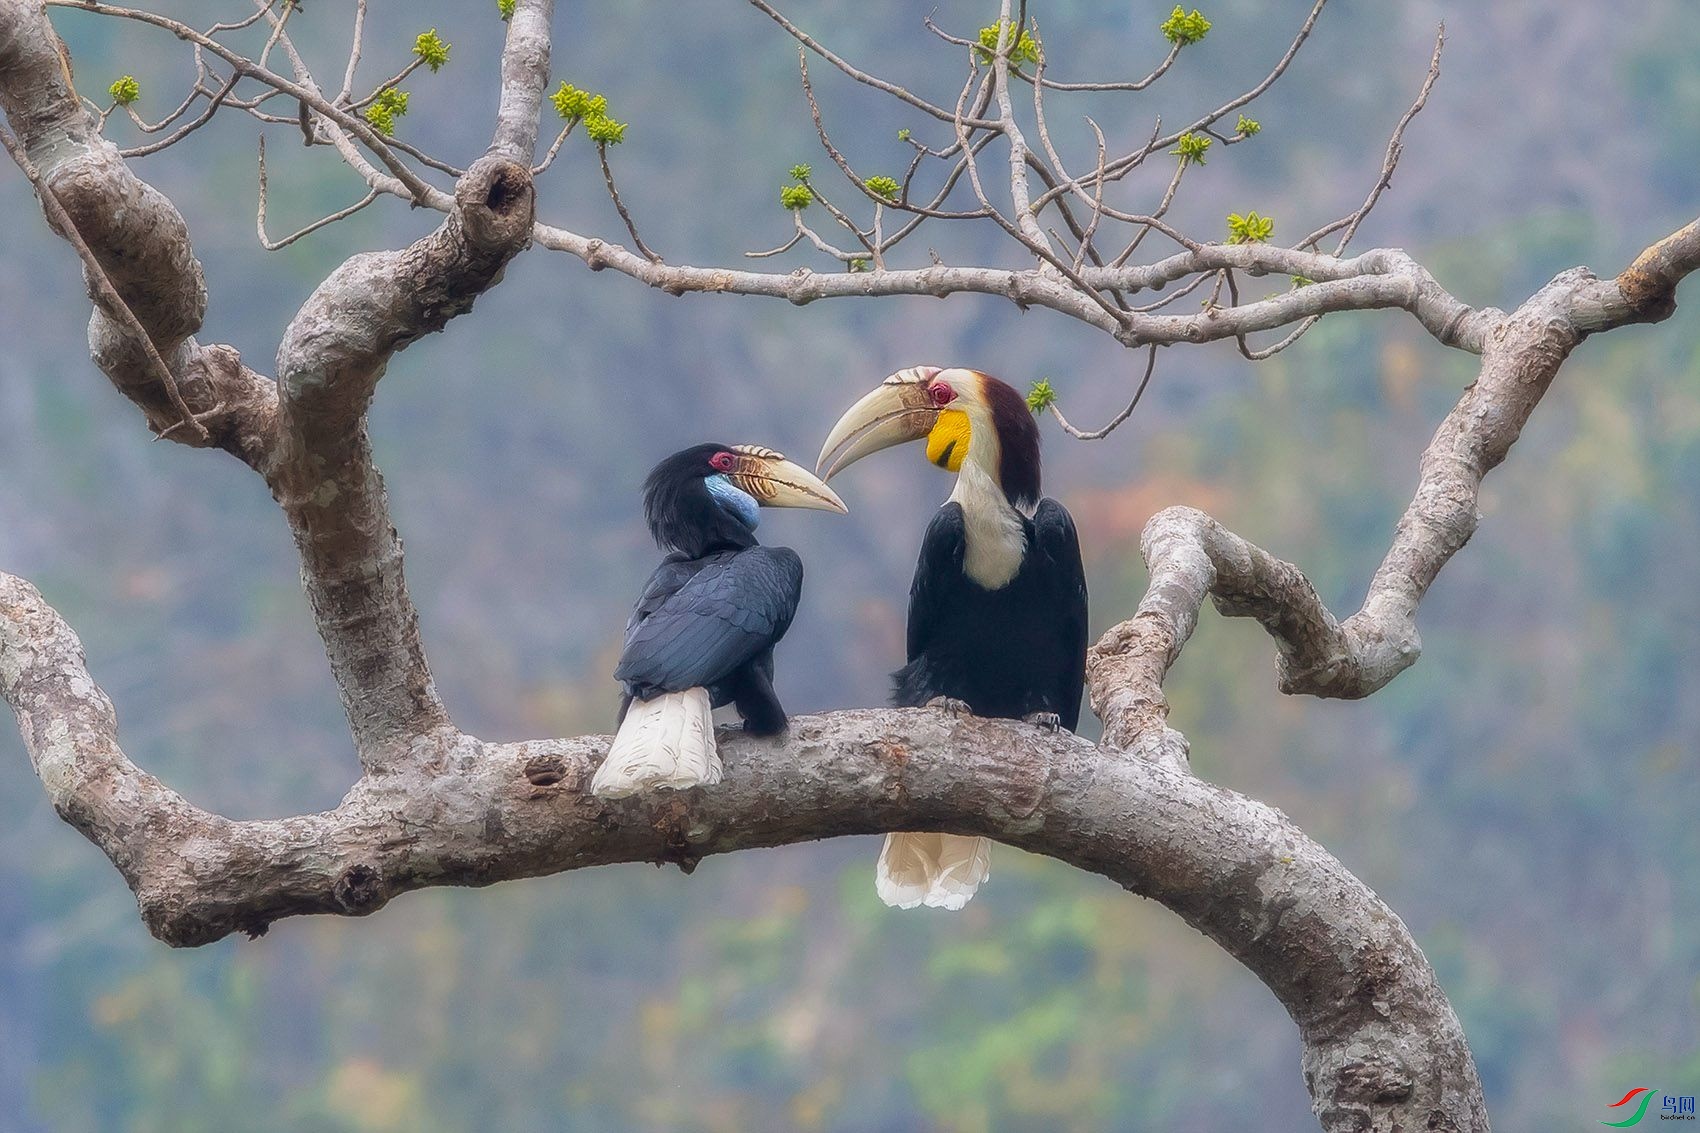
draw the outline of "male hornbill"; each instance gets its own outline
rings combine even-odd
[[[784,731],[787,717],[772,688],[773,647],[788,630],[800,599],[803,569],[799,556],[789,548],[759,546],[755,534],[761,506],[797,507],[846,512],[843,502],[820,479],[771,449],[704,443],[668,456],[649,474],[644,487],[644,517],[657,544],[668,554],[650,577],[628,620],[623,651],[613,676],[624,685],[618,733],[591,786],[595,795],[620,798],[653,787],[681,788],[718,783],[722,769],[714,738],[711,709],[733,703],[751,733],[767,735]]]
[[[893,702],[901,707],[934,704],[983,716],[1017,718],[1052,728],[1077,726],[1084,676],[1088,595],[1074,522],[1060,503],[1040,496],[1039,431],[1022,394],[998,379],[970,369],[914,367],[895,373],[842,416],[825,442],[817,470],[827,479],[871,452],[925,437],[928,462],[958,474],[955,488],[927,527],[911,589],[907,629],[907,664],[894,674]],[[890,834],[876,870],[876,888],[887,905],[961,908],[988,874],[990,842],[983,838],[937,834]]]

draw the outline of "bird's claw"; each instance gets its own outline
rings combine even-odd
[[[938,696],[929,700],[926,704],[926,708],[941,709],[954,715],[963,716],[974,714],[972,708],[966,701],[948,696]]]
[[[1023,719],[1025,723],[1039,727],[1051,732],[1057,732],[1062,730],[1061,717],[1055,712],[1036,712],[1026,715]]]

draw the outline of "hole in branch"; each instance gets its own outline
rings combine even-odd
[[[381,876],[377,868],[364,864],[358,864],[349,868],[338,878],[333,887],[333,895],[340,906],[350,915],[363,915],[374,911],[384,903],[381,887]]]
[[[530,187],[529,179],[516,167],[505,167],[492,178],[486,193],[486,206],[499,215],[505,215],[519,202],[523,200]]]

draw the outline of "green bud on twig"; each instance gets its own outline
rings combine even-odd
[[[413,50],[414,54],[435,73],[443,65],[448,61],[451,45],[440,38],[436,29],[433,28],[417,37]]]
[[[1159,29],[1166,38],[1178,46],[1185,46],[1201,41],[1211,29],[1211,23],[1196,8],[1188,15],[1181,6],[1176,6],[1168,19],[1161,24]]]
[[[139,97],[140,90],[138,81],[132,75],[124,75],[112,83],[109,89],[109,94],[118,106],[127,106],[135,102]]]

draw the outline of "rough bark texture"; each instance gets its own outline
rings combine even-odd
[[[211,441],[253,466],[261,460],[276,414],[275,386],[244,366],[236,349],[223,345],[202,346],[195,339],[206,308],[206,287],[182,217],[164,196],[132,174],[114,146],[101,137],[71,84],[69,63],[40,3],[12,0],[0,6],[0,107],[42,177],[174,373],[184,399],[210,431]],[[114,385],[141,408],[155,433],[179,424],[179,414],[147,363],[143,349],[113,312],[103,309],[91,284],[90,296],[96,303],[89,329],[90,354]],[[200,443],[188,430],[171,434],[182,443]]]
[[[264,473],[289,522],[303,561],[303,578],[362,760],[373,770],[394,759],[416,736],[446,727],[448,720],[426,665],[415,612],[403,579],[401,543],[389,520],[382,480],[372,460],[364,415],[390,356],[424,334],[438,331],[499,279],[506,263],[528,243],[535,209],[529,166],[489,155],[473,165],[456,188],[456,208],[437,231],[403,251],[358,254],[336,270],[309,298],[287,328],[278,354],[281,400],[279,443]]]
[[[1305,1077],[1322,1127],[1336,1131],[1488,1130],[1479,1081],[1457,1020],[1416,943],[1386,904],[1279,812],[1191,775],[1184,737],[1168,727],[1163,683],[1210,597],[1224,615],[1255,617],[1276,639],[1282,689],[1347,698],[1372,694],[1418,658],[1417,608],[1434,577],[1475,531],[1478,486],[1506,454],[1568,354],[1587,334],[1669,315],[1677,283],[1700,264],[1700,221],[1652,246],[1614,281],[1567,271],[1509,315],[1465,307],[1404,252],[1379,249],[1350,259],[1258,245],[1203,245],[1151,264],[1057,272],[940,267],[815,278],[668,266],[536,221],[531,166],[548,67],[551,0],[521,0],[509,26],[493,145],[447,195],[420,182],[386,150],[383,174],[355,150],[370,132],[324,100],[299,62],[299,86],[276,80],[372,187],[446,212],[441,228],[405,250],[355,255],[319,287],[281,335],[277,384],[245,367],[230,347],[197,344],[206,292],[182,216],[132,173],[78,100],[42,0],[0,0],[0,109],[111,282],[146,330],[210,439],[261,473],[277,497],[301,554],[303,579],[365,773],[335,810],[288,819],[235,822],[197,808],[123,756],[112,705],[86,670],[77,637],[28,582],[0,572],[0,697],[13,707],[34,766],[56,810],[110,857],[132,889],[149,930],[171,945],[198,945],[300,913],[369,914],[403,892],[434,885],[477,885],[613,862],[672,861],[689,871],[705,855],[847,834],[918,828],[985,835],[1092,870],[1172,909],[1247,965],[1280,999],[1301,1029]],[[363,417],[391,355],[466,310],[532,239],[667,289],[780,295],[800,303],[827,294],[986,292],[1052,307],[1135,343],[1194,342],[1234,337],[1334,311],[1391,306],[1409,311],[1438,341],[1483,355],[1481,371],[1424,453],[1417,490],[1359,612],[1338,622],[1303,574],[1192,509],[1170,508],[1150,521],[1142,545],[1152,578],[1135,614],[1106,633],[1088,655],[1089,699],[1106,726],[1101,745],[1017,724],[885,708],[797,718],[777,740],[723,734],[726,779],[714,788],[610,803],[587,792],[606,736],[489,745],[454,728],[432,684]],[[1203,271],[1300,274],[1316,282],[1265,300],[1187,315],[1113,313],[1080,288],[1152,289]],[[96,363],[156,430],[192,444],[144,351],[97,296],[89,343]]]
[[[362,779],[334,812],[270,821],[233,822],[198,809],[128,761],[117,745],[111,704],[87,674],[76,637],[27,582],[0,574],[0,695],[13,704],[35,766],[60,814],[106,851],[132,885],[149,930],[173,945],[200,945],[236,931],[258,934],[277,918],[304,913],[369,914],[403,891],[441,884],[477,885],[615,862],[673,862],[688,870],[710,854],[845,835],[918,828],[984,835],[1089,869],[1168,906],[1251,968],[1281,1000],[1302,1030],[1307,1078],[1327,1128],[1393,1128],[1363,1122],[1403,1112],[1442,1113],[1453,1123],[1409,1128],[1486,1129],[1478,1085],[1457,1020],[1406,928],[1378,897],[1277,810],[1196,778],[1180,764],[1107,751],[1070,734],[928,710],[874,709],[795,718],[786,737],[768,740],[721,732],[725,779],[713,789],[608,802],[589,794],[588,782],[608,747],[605,735],[498,745],[457,734],[432,762]]]

